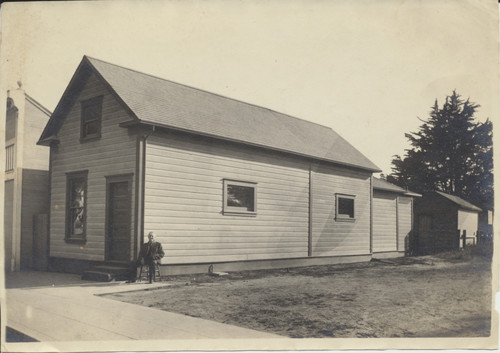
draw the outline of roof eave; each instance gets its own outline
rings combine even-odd
[[[422,195],[420,194],[409,191],[408,191],[404,192],[405,197],[406,196],[417,197],[422,197]]]
[[[463,210],[477,212],[482,212],[482,209],[479,208],[474,206],[475,207],[469,207],[458,205],[458,208],[461,210]]]
[[[42,140],[41,138],[37,143],[37,145],[46,146],[50,146],[55,143],[56,144],[60,143],[59,142],[59,139],[55,136],[49,136],[49,137]]]
[[[406,191],[402,189],[401,190],[397,190],[389,188],[386,188],[378,186],[374,186],[373,189],[376,190],[382,191],[395,193],[400,194],[404,194]]]
[[[379,169],[342,162],[310,155],[288,150],[268,146],[230,138],[201,132],[172,126],[154,122],[149,122],[139,119],[136,121],[127,121],[119,124],[119,126],[127,128],[129,127],[142,126],[155,126],[173,131],[177,131],[200,136],[241,144],[284,153],[290,154],[311,159],[332,163],[355,169],[359,169],[373,173],[382,171]]]

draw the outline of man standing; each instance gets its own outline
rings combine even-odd
[[[144,265],[148,266],[149,272],[149,283],[152,283],[152,280],[155,273],[155,267],[157,263],[160,263],[161,259],[165,255],[161,244],[155,240],[155,236],[154,232],[150,232],[148,235],[149,242],[143,244],[140,250],[138,259],[136,263],[137,267]]]

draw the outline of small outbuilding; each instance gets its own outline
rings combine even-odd
[[[373,178],[373,243],[372,245],[374,257],[388,257],[403,256],[408,253],[413,224],[413,199],[422,195],[410,192],[383,179]]]
[[[415,202],[415,215],[416,219],[415,226],[417,233],[417,245],[419,254],[426,254],[462,248],[468,244],[475,244],[478,230],[478,219],[481,209],[459,197],[441,192],[437,191],[429,193],[423,195],[423,197]]]

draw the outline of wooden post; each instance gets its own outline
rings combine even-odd
[[[467,247],[466,246],[466,231],[464,228],[463,233],[463,240],[462,238],[463,244],[463,248]]]

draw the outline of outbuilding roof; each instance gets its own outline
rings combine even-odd
[[[142,73],[96,59],[85,56],[80,64],[41,137],[39,143],[44,144],[47,140],[56,135],[71,105],[75,103],[78,90],[83,87],[83,83],[88,75],[93,73],[104,82],[137,122],[251,145],[373,171],[381,171],[378,167],[331,128],[297,118],[268,109]]]
[[[400,187],[385,180],[379,178],[373,177],[373,189],[392,192],[402,194],[406,196],[421,197],[422,195],[415,193],[412,192]]]
[[[407,191],[406,190],[385,180],[374,177],[373,180],[373,188],[375,189],[400,193],[404,193]]]
[[[459,208],[480,212],[482,212],[482,209],[468,202],[457,196],[451,195],[443,192],[437,191],[436,192],[437,194],[451,201],[456,204]]]

